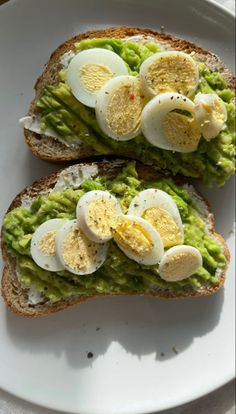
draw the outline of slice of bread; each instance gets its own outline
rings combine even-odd
[[[206,63],[210,69],[221,72],[225,79],[230,89],[235,90],[235,78],[222,61],[214,54],[197,46],[191,42],[173,37],[164,33],[160,33],[147,29],[123,27],[117,27],[83,33],[68,40],[57,48],[52,54],[42,74],[38,79],[35,85],[35,97],[30,106],[28,115],[37,115],[38,111],[36,107],[36,103],[41,93],[43,86],[48,84],[55,85],[59,82],[58,74],[62,67],[60,59],[65,53],[71,51],[75,43],[85,39],[99,38],[103,37],[112,38],[125,38],[138,35],[151,37],[165,48],[170,49],[181,50],[188,53],[195,52],[198,60]],[[80,159],[91,156],[96,154],[96,151],[90,146],[83,143],[77,148],[70,148],[50,137],[44,135],[40,135],[25,129],[25,139],[27,144],[33,153],[38,157],[45,160],[56,163],[67,162]],[[133,153],[120,154],[116,153],[115,156],[122,156],[133,157]]]
[[[45,316],[51,313],[59,311],[95,296],[78,295],[53,303],[48,300],[44,299],[34,304],[29,300],[30,296],[30,289],[23,286],[18,277],[17,272],[17,262],[10,254],[2,236],[1,244],[3,257],[5,264],[2,280],[2,295],[7,305],[17,314],[30,317]],[[115,160],[113,161],[104,161],[87,164],[78,164],[51,174],[37,181],[17,195],[9,207],[8,212],[15,208],[30,202],[32,198],[40,194],[47,194],[56,184],[59,191],[60,183],[65,181],[70,182],[70,178],[73,177],[74,182],[78,180],[87,172],[87,177],[95,178],[104,174],[110,178],[115,178],[127,161],[123,160]],[[217,242],[221,247],[223,253],[227,259],[227,263],[223,269],[219,269],[220,279],[220,283],[215,286],[206,283],[202,288],[197,290],[191,289],[181,289],[175,292],[167,289],[160,288],[156,288],[144,294],[151,296],[166,298],[182,298],[186,297],[210,295],[214,293],[223,285],[225,278],[227,266],[230,259],[230,254],[227,246],[223,238],[215,232],[214,225],[214,219],[207,201],[196,191],[194,187],[176,179],[178,184],[185,184],[185,188],[198,207],[199,213],[204,221],[208,232]],[[140,179],[147,180],[157,179],[163,177],[163,173],[154,168],[147,167],[142,164],[137,163],[137,169]]]

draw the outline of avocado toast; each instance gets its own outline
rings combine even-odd
[[[234,120],[235,112],[234,100],[235,78],[217,56],[187,41],[175,38],[163,33],[158,33],[148,29],[130,28],[112,28],[81,34],[67,41],[57,48],[51,57],[35,86],[36,95],[30,106],[27,119],[21,123],[25,128],[25,136],[26,142],[34,154],[43,159],[53,162],[61,162],[72,161],[93,155],[105,155],[110,154],[131,157],[148,164],[157,165],[161,168],[170,170],[173,175],[178,174],[198,178],[208,185],[214,184],[223,185],[235,171],[235,143]],[[75,98],[67,84],[67,71],[68,65],[74,55],[95,48],[112,51],[124,61],[131,76],[136,78],[142,64],[156,54],[171,50],[184,52],[193,58],[198,68],[199,81],[196,89],[189,100],[193,101],[196,94],[205,94],[219,97],[225,106],[227,120],[218,135],[212,139],[201,138],[196,150],[188,153],[163,149],[150,143],[142,133],[129,140],[121,141],[110,138],[101,128],[93,108],[88,107]],[[189,115],[187,110],[175,116]]]
[[[222,237],[215,232],[213,216],[207,203],[192,186],[179,179],[174,180],[158,170],[138,163],[120,160],[87,164],[77,164],[43,178],[21,192],[13,201],[4,219],[2,231],[2,249],[5,265],[2,281],[2,294],[7,304],[15,313],[30,317],[47,315],[96,296],[111,295],[148,295],[166,298],[180,298],[213,294],[223,285],[229,257],[229,251]],[[67,224],[75,221],[82,200],[90,194],[104,192],[117,200],[121,207],[120,217],[124,220],[128,218],[132,208],[132,213],[141,224],[145,222],[149,230],[151,221],[145,214],[138,218],[137,208],[141,206],[141,196],[150,192],[156,197],[164,196],[172,203],[165,204],[163,217],[163,208],[157,212],[162,214],[160,221],[163,225],[158,230],[159,245],[151,246],[152,253],[160,252],[160,258],[145,262],[147,253],[140,250],[140,246],[150,242],[146,229],[140,231],[140,226],[131,228],[132,239],[130,243],[127,228],[123,234],[120,224],[113,225],[112,235],[106,243],[96,245],[100,249],[104,249],[105,255],[102,261],[92,273],[71,272],[67,269],[56,271],[48,271],[50,261],[43,270],[44,263],[39,266],[35,262],[33,237],[42,225],[54,220],[62,220]],[[188,277],[169,279],[164,276],[160,277],[160,269],[159,262],[163,254],[181,246],[182,243],[190,249],[195,249],[201,257],[195,272]],[[52,243],[51,234],[47,232],[46,249],[44,258],[48,258]],[[98,216],[91,215],[93,226],[102,216],[100,212]],[[183,233],[173,230],[176,223]],[[164,251],[160,245],[165,238]],[[153,207],[144,211],[153,213]],[[168,236],[172,233],[174,241]],[[182,240],[176,240],[177,234]],[[177,221],[173,220],[177,213]],[[82,226],[81,218],[78,224]],[[135,238],[138,242],[135,247]]]

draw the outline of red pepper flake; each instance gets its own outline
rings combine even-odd
[[[136,93],[134,92],[130,92],[129,95],[130,100],[134,100],[136,97]]]

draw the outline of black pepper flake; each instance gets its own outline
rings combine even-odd
[[[96,327],[96,331],[99,331],[101,328],[100,327]]]
[[[161,357],[163,357],[165,356],[164,352],[161,352],[160,356],[161,354]]]
[[[92,352],[88,352],[87,355],[88,360],[89,359],[93,358],[93,356],[94,356]]]
[[[173,96],[169,99],[173,100],[174,98],[174,96]]]

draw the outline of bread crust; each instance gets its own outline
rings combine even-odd
[[[29,304],[28,299],[28,288],[23,287],[17,276],[17,265],[15,259],[9,254],[6,244],[1,236],[1,245],[3,258],[5,265],[3,272],[1,293],[6,303],[13,312],[22,316],[33,317],[46,316],[80,303],[91,298],[105,296],[114,296],[114,294],[99,294],[91,296],[79,295],[54,303],[46,301],[36,305]],[[218,242],[221,246],[227,261],[227,263],[221,275],[220,284],[216,286],[210,286],[204,289],[194,290],[184,290],[177,292],[169,292],[166,290],[156,290],[139,296],[153,296],[168,299],[210,295],[216,292],[223,286],[225,279],[227,267],[230,257],[229,250],[222,236],[216,233],[214,227],[214,219],[207,202],[195,189],[195,193],[200,198],[207,210],[207,221],[211,234]],[[21,205],[23,198],[28,197],[32,198],[36,196],[40,193],[47,193],[56,183],[60,174],[64,170],[59,170],[35,182],[18,194],[12,202],[7,212]],[[114,160],[113,162],[109,161],[104,161],[87,164],[77,164],[72,168],[79,169],[92,164],[97,166],[99,175],[105,174],[111,177],[115,177],[125,164],[127,160]],[[166,174],[153,167],[151,168],[137,162],[137,169],[140,177],[145,180],[150,179],[158,179]],[[175,181],[179,184],[185,184],[185,180],[176,176]]]
[[[235,78],[218,56],[186,40],[177,38],[168,34],[158,32],[148,29],[144,29],[133,27],[113,27],[105,29],[83,33],[73,37],[62,44],[53,52],[41,75],[36,82],[35,87],[35,97],[30,106],[28,115],[33,115],[38,113],[36,103],[39,96],[44,85],[49,84],[53,85],[58,83],[58,73],[61,68],[60,57],[65,53],[73,49],[74,43],[86,39],[106,37],[110,38],[114,37],[119,38],[124,38],[138,35],[151,36],[162,45],[168,48],[184,51],[188,53],[195,52],[199,60],[206,62],[209,67],[213,70],[220,71],[226,80],[229,88],[235,91]],[[98,154],[93,148],[83,143],[76,149],[70,148],[52,138],[37,134],[31,131],[24,129],[26,143],[35,156],[53,163],[60,163],[78,160]],[[115,156],[122,156],[123,154],[116,153]],[[132,158],[132,154],[125,154]]]

